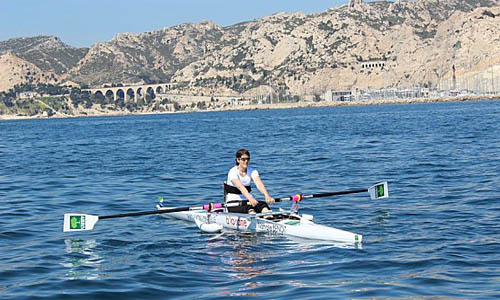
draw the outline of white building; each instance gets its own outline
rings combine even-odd
[[[324,95],[323,97],[326,102],[345,101],[352,101],[355,99],[351,90],[343,90],[339,91],[331,90],[327,90]]]
[[[18,98],[21,99],[30,99],[40,97],[40,94],[39,94],[35,92],[21,92],[19,93],[18,94]]]

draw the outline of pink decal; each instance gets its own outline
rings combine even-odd
[[[206,210],[210,211],[211,210],[220,208],[224,207],[222,205],[222,203],[211,203],[203,205],[203,209]]]

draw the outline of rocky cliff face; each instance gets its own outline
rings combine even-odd
[[[207,22],[199,24],[185,24],[160,30],[138,34],[123,33],[118,35],[109,42],[96,44],[92,46],[86,56],[70,71],[70,75],[73,80],[95,85],[110,82],[149,82],[168,81],[177,70],[204,57],[208,49],[216,48],[217,43],[224,34],[223,28],[212,23]]]
[[[22,38],[15,38],[0,42],[0,54],[11,53],[21,58],[34,64],[42,70],[52,72],[60,75],[65,73],[84,57],[88,50],[87,48],[74,48],[63,43],[58,37],[50,36],[36,36],[38,37]]]
[[[59,81],[59,76],[53,72],[43,71],[38,67],[32,63],[29,62],[10,53],[3,54],[5,55],[0,55],[0,91],[6,91],[19,84],[26,83],[44,83],[57,84]]]
[[[280,93],[296,95],[318,93],[328,88],[337,89],[399,87],[418,85],[434,86],[451,76],[451,69],[454,64],[459,77],[472,76],[500,64],[500,0],[418,0],[390,2],[386,1],[365,3],[358,1],[317,14],[307,15],[302,13],[286,14],[282,13],[226,27],[207,22],[199,24],[186,24],[140,34],[118,34],[111,42],[94,44],[90,49],[68,49],[60,45],[52,48],[64,50],[64,55],[46,51],[36,52],[37,47],[27,47],[20,56],[43,69],[60,74],[67,73],[64,78],[93,86],[108,83],[175,82],[177,90],[208,94],[235,93],[258,93],[262,86]],[[5,52],[6,44],[13,48],[13,41],[0,42],[0,53]]]
[[[478,72],[498,63],[500,40],[498,33],[500,23],[498,1],[448,1],[429,0],[423,1],[393,3],[389,2],[357,3],[351,8],[346,6],[330,9],[323,13],[314,15],[294,14],[279,14],[226,28],[220,43],[221,51],[215,51],[177,71],[170,80],[189,83],[191,89],[202,86],[216,90],[221,86],[221,77],[223,85],[242,92],[261,85],[271,85],[275,91],[282,89],[292,94],[319,93],[327,88],[342,89],[362,89],[419,85],[436,86],[441,81],[451,76],[451,69],[454,64],[458,75],[464,76],[474,70]]]
[[[65,78],[65,73],[74,66],[84,57],[89,49],[71,47],[63,43],[59,38],[52,36],[37,36],[39,37],[21,38],[15,38],[0,42],[0,91],[4,91],[9,89],[16,85],[26,83],[47,83],[56,84]]]

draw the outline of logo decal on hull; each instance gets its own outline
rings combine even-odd
[[[226,216],[225,222],[228,227],[235,229],[247,229],[250,224],[250,222],[245,218],[229,216]]]
[[[282,235],[283,234],[285,230],[285,226],[280,224],[258,223],[256,226],[256,231],[259,232],[264,232],[278,235]]]

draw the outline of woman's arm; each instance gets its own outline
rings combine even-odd
[[[270,204],[274,204],[275,200],[269,194],[264,184],[260,178],[259,176],[255,176],[255,178],[253,178],[255,184],[257,188],[265,197],[266,202]]]
[[[234,177],[231,181],[241,192],[248,200],[252,206],[254,206],[258,204],[258,201],[251,195],[243,184],[239,179],[235,178]]]

